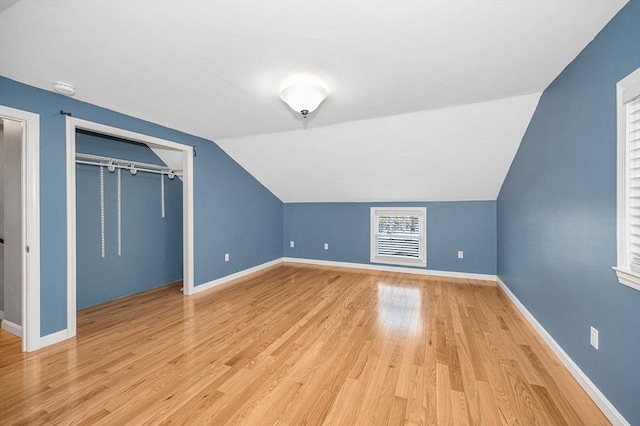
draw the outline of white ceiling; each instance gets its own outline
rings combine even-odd
[[[532,113],[531,98],[517,96],[542,92],[627,1],[626,0],[576,1],[533,0],[493,1],[153,1],[18,1],[0,0],[0,75],[51,91],[53,80],[67,81],[76,85],[78,99],[214,140],[284,201],[319,201],[405,199],[494,199]],[[412,188],[402,192],[385,184],[351,187],[351,181],[367,181],[375,167],[346,167],[364,162],[361,150],[353,147],[354,140],[365,151],[376,129],[386,130],[385,123],[395,126],[386,141],[376,141],[376,151],[387,145],[388,164],[402,164],[393,147],[399,144],[430,157],[422,160],[437,170],[406,170],[406,165],[392,166],[390,171],[412,174]],[[289,73],[313,72],[326,80],[330,96],[306,122],[288,110],[277,95],[282,81]],[[475,103],[465,110],[482,118],[486,108],[501,111],[513,103],[523,115],[504,121],[502,112],[488,118],[482,138],[470,150],[466,140],[476,139],[476,128],[459,119],[450,130],[430,118],[441,115],[452,123],[449,107]],[[448,179],[433,179],[451,170],[473,168],[474,163],[484,164],[487,178],[458,184]],[[307,159],[318,154],[317,143],[339,151],[324,157],[328,164]],[[456,146],[459,151],[449,164],[446,144]],[[282,171],[283,157],[293,165]],[[405,121],[414,127],[410,130],[400,127]],[[505,154],[495,156],[495,145]],[[300,139],[300,144],[291,143],[291,136]],[[509,98],[495,103],[486,101]],[[447,135],[446,140],[433,135]]]
[[[248,136],[243,138],[219,141],[218,144],[267,187],[275,189],[275,193],[283,202],[376,201],[426,201],[491,200],[495,199],[539,99],[539,94],[532,94],[469,105],[433,110],[274,134]]]

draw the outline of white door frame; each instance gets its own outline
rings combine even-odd
[[[77,258],[76,247],[76,133],[78,129],[142,143],[154,147],[168,148],[182,152],[183,177],[183,291],[186,296],[194,293],[194,256],[193,195],[193,147],[105,125],[67,116],[66,121],[66,146],[67,158],[66,162],[67,202],[67,339],[76,335],[76,262]]]
[[[0,117],[21,122],[23,127],[22,138],[22,174],[21,178],[22,220],[21,232],[22,246],[25,250],[22,263],[22,307],[21,311],[22,319],[22,351],[29,352],[40,349],[40,206],[39,189],[40,185],[39,176],[39,114],[24,111],[0,105]]]

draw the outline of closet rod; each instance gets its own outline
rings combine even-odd
[[[153,164],[120,159],[100,156],[96,155],[80,153],[76,153],[76,163],[83,164],[110,167],[124,169],[131,171],[132,167],[137,171],[161,174],[173,174],[177,176],[182,176],[182,170],[174,170],[167,167]]]
[[[138,167],[139,163],[135,163],[135,169],[137,173],[137,171],[158,174],[170,175],[171,169],[166,168],[161,170],[154,170]],[[82,164],[100,166],[108,167],[108,163],[95,162],[82,160],[76,160],[76,164]],[[118,165],[114,163],[112,167],[122,169],[128,170],[132,170],[130,166]],[[173,174],[180,177],[183,175],[179,172],[174,171]]]

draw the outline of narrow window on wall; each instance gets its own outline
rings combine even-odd
[[[640,69],[638,69],[617,84],[618,151],[618,213],[618,260],[615,269],[620,282],[640,291]]]
[[[426,208],[420,208],[416,207],[408,208],[371,207],[371,231],[370,244],[371,254],[370,261],[376,263],[381,263],[418,266],[426,266],[426,228],[427,223]]]

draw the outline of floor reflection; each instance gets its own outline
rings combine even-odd
[[[378,283],[378,297],[377,304],[378,320],[383,330],[393,333],[412,334],[420,333],[422,326],[421,308],[422,302],[422,295],[420,289],[395,284],[383,283]]]

